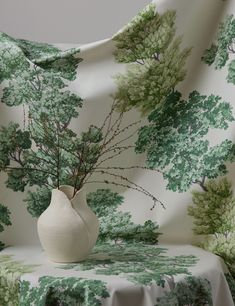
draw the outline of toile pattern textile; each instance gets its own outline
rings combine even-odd
[[[0,306],[7,306],[181,306],[233,306],[235,302],[235,140],[235,4],[233,0],[154,0],[116,34],[106,40],[80,45],[50,44],[14,38],[5,33],[0,33],[0,231]],[[72,185],[75,191],[86,187],[87,202],[100,220],[100,231],[97,243],[92,253],[85,261],[68,264],[57,264],[49,261],[40,246],[36,232],[36,220],[50,203],[51,190],[62,185]]]

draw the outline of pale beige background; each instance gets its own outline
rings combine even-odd
[[[111,36],[127,22],[150,1],[146,0],[80,0],[0,0],[0,31],[6,32],[10,35],[38,41],[42,41],[54,43],[85,43],[107,38]]]

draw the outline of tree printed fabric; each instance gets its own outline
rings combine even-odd
[[[138,306],[234,305],[235,297],[235,131],[235,106],[234,101],[235,79],[235,3],[231,0],[198,0],[194,2],[186,0],[154,0],[117,33],[105,40],[81,45],[50,44],[11,37],[6,33],[0,33],[0,248],[0,305],[76,305],[93,306],[97,305]],[[84,187],[87,194],[87,203],[100,219],[100,232],[96,246],[88,259],[83,262],[63,265],[48,262],[40,247],[36,229],[36,220],[50,203],[51,190],[62,185],[72,185],[75,192]]]

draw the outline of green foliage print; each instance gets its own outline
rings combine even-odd
[[[65,277],[67,278],[59,277],[45,276],[40,278],[39,279],[39,283],[37,287],[31,287],[29,281],[21,281],[20,300],[20,306],[48,306],[52,305],[75,306],[102,306],[102,299],[108,298],[109,294],[106,288],[105,282],[98,280],[87,279],[72,277]]]
[[[21,48],[24,53],[26,57],[43,69],[53,73],[59,74],[63,78],[72,81],[76,79],[76,69],[78,66],[78,64],[83,60],[80,58],[72,56],[79,52],[79,48],[72,48],[68,50],[63,51],[51,45],[45,43],[33,42],[26,40],[16,40],[17,45]]]
[[[188,207],[188,214],[194,218],[194,232],[199,235],[203,235],[202,242],[200,242],[199,246],[222,257],[235,278],[235,204],[235,200],[231,184],[226,178],[223,178],[218,181],[212,180],[207,181],[205,185],[206,191],[201,192],[197,191],[192,191],[193,199],[193,205]]]
[[[179,282],[175,284],[175,283],[171,284],[171,291],[164,294],[165,295],[157,299],[157,304],[154,306],[186,306],[190,305],[195,306],[213,306],[212,295],[211,290],[211,286],[208,280],[199,277],[189,276],[184,279],[184,280]]]
[[[136,144],[136,153],[147,153],[147,158],[146,163],[149,168],[157,169],[162,173],[164,178],[168,181],[167,189],[180,192],[186,191],[193,183],[199,184],[204,189],[205,178],[214,178],[220,175],[227,173],[225,162],[234,160],[235,154],[235,146],[233,142],[226,139],[219,144],[212,147],[206,137],[210,129],[227,129],[230,122],[235,121],[232,112],[232,108],[229,103],[223,101],[221,97],[213,95],[208,96],[202,95],[196,91],[190,93],[188,100],[182,100],[180,93],[176,91],[170,94],[162,106],[151,113],[148,118],[149,124],[140,128],[138,134],[138,138]]]
[[[109,189],[99,189],[94,192],[89,193],[87,196],[87,200],[88,204],[96,214],[98,216],[100,223],[99,241],[111,240],[136,241],[141,241],[147,243],[158,243],[158,237],[160,234],[158,231],[158,225],[150,220],[146,221],[143,225],[135,224],[131,219],[131,214],[128,212],[117,211],[118,207],[123,203],[124,197],[115,192],[113,192]]]
[[[175,33],[176,29],[175,24],[176,12],[171,10],[167,11],[161,15],[155,12],[155,4],[152,3],[137,15],[123,30],[113,37],[116,44],[116,50],[114,54],[116,61],[120,63],[127,63],[127,70],[125,74],[119,74],[114,77],[119,88],[114,96],[116,107],[119,111],[127,111],[133,108],[137,108],[144,114],[150,112],[163,102],[168,94],[172,92],[177,84],[183,80],[186,74],[185,65],[187,57],[190,53],[190,49],[181,49],[181,37],[176,37]]]
[[[86,260],[78,264],[70,264],[58,267],[64,269],[87,270],[94,270],[95,274],[106,275],[118,275],[127,279],[137,284],[148,285],[155,282],[158,286],[164,287],[166,276],[174,276],[180,274],[190,274],[188,268],[195,265],[198,260],[195,256],[178,256],[170,257],[164,254],[168,251],[167,250],[153,245],[148,245],[140,242],[112,243],[103,242],[96,245],[92,255]]]
[[[225,20],[225,21],[220,24],[216,39],[209,49],[205,50],[202,60],[207,64],[210,65],[214,64],[215,69],[222,69],[228,62],[228,75],[226,80],[230,83],[235,84],[235,60],[233,59],[229,62],[231,58],[235,53],[234,45],[235,37],[235,19],[233,15],[228,15]]]
[[[5,306],[5,305],[10,306],[15,306],[19,305],[19,297],[20,285],[19,280],[20,278],[23,274],[32,272],[34,270],[35,266],[31,265],[25,265],[19,261],[15,261],[13,260],[11,255],[0,255],[0,305]]]
[[[73,118],[77,118],[79,114],[77,109],[82,106],[82,99],[68,89],[67,81],[75,80],[77,67],[81,59],[76,56],[78,49],[72,49],[66,52],[49,45],[13,39],[5,34],[0,34],[0,59],[3,69],[1,73],[3,84],[3,93],[1,101],[9,106],[23,106],[24,117],[23,128],[18,124],[12,122],[5,126],[0,128],[0,170],[9,174],[5,185],[15,191],[25,191],[25,187],[38,186],[37,191],[31,191],[26,198],[29,212],[34,216],[39,216],[50,202],[50,189],[55,188],[63,184],[73,185],[76,191],[80,188],[86,176],[97,161],[101,148],[102,134],[101,129],[91,125],[88,130],[78,135],[68,127]]]
[[[118,113],[118,118],[114,117],[115,108],[113,104],[100,127],[92,125],[85,131],[78,134],[70,127],[71,120],[79,116],[78,108],[83,106],[82,100],[79,96],[70,90],[69,84],[76,78],[78,65],[82,61],[78,56],[79,49],[73,49],[62,51],[50,45],[22,40],[13,39],[5,34],[0,34],[0,60],[4,71],[2,80],[3,92],[1,101],[10,107],[18,107],[23,114],[23,122],[20,124],[12,122],[5,126],[0,126],[0,170],[8,174],[6,186],[14,191],[27,191],[26,201],[28,210],[33,217],[38,217],[47,207],[50,202],[51,189],[64,185],[70,185],[74,187],[74,194],[85,184],[94,182],[91,178],[94,172],[109,178],[97,182],[104,184],[108,184],[130,188],[143,193],[151,198],[155,202],[162,203],[149,192],[126,177],[115,172],[115,167],[105,167],[105,161],[115,158],[125,151],[134,148],[130,141],[136,135],[132,131],[139,121],[132,122],[123,127],[123,114]],[[146,226],[150,230],[152,226],[149,222]],[[120,165],[120,169],[126,169]],[[30,187],[35,187],[31,191]],[[128,213],[125,218],[129,218]]]
[[[0,203],[0,231],[1,233],[4,229],[4,226],[8,226],[11,225],[10,214],[10,212],[8,208]],[[4,242],[3,244],[0,240],[0,252],[4,247]]]
[[[231,293],[234,303],[235,303],[235,280],[230,273],[225,273],[225,275],[228,285],[230,289]]]

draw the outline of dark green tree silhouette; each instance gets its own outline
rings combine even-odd
[[[1,233],[4,229],[4,226],[8,226],[11,225],[10,214],[10,212],[8,208],[0,203],[0,231]],[[0,241],[0,252],[4,247],[4,243]]]
[[[176,14],[175,11],[167,11],[161,15],[155,12],[155,4],[150,4],[133,19],[123,30],[112,38],[116,42],[115,59],[120,63],[128,63],[126,74],[119,74],[115,76],[118,87],[117,91],[114,95],[116,106],[119,111],[127,111],[133,108],[137,108],[143,113],[147,113],[153,110],[157,106],[164,102],[165,98],[175,87],[180,82],[184,79],[186,73],[185,68],[185,63],[191,49],[181,49],[181,37],[175,37],[176,28],[175,23]]]
[[[235,280],[230,273],[225,273],[225,275],[228,285],[230,289],[231,293],[234,303],[235,303]]]
[[[209,65],[214,65],[215,69],[220,69],[224,67],[228,62],[228,71],[227,82],[235,84],[235,59],[231,60],[231,59],[235,53],[235,19],[233,15],[228,15],[225,20],[225,21],[220,24],[215,42],[213,43],[209,49],[205,50],[202,60]]]
[[[205,182],[205,178],[214,178],[220,175],[227,173],[225,162],[233,161],[235,156],[235,146],[232,141],[226,139],[219,144],[212,147],[206,137],[210,129],[227,129],[230,122],[234,121],[232,113],[232,108],[229,103],[225,102],[218,96],[212,95],[208,96],[199,94],[196,90],[189,95],[188,100],[182,100],[180,92],[173,92],[167,97],[165,102],[162,106],[151,113],[148,118],[149,124],[140,128],[136,145],[136,153],[147,153],[147,158],[146,163],[148,168],[157,169],[163,173],[163,177],[168,181],[167,188],[173,191],[186,191],[192,184],[197,183],[206,191]]]
[[[235,200],[231,183],[225,178],[218,180],[209,180],[205,185],[207,192],[194,191],[192,192],[193,198],[193,205],[188,207],[188,214],[194,218],[194,232],[199,235],[203,235],[199,246],[209,251],[222,257],[233,275],[235,277],[235,221]]]
[[[190,305],[195,306],[199,305],[202,306],[213,306],[212,295],[212,291],[210,283],[207,279],[199,278],[201,277],[188,276],[183,280],[173,284],[172,290],[160,298],[157,299],[157,304],[154,306],[186,306]]]
[[[100,229],[98,241],[99,242],[110,240],[114,240],[116,241],[120,240],[125,241],[141,241],[147,243],[157,243],[160,234],[158,231],[158,225],[150,220],[146,221],[143,225],[136,224],[132,221],[131,214],[127,212],[118,211],[118,207],[124,202],[124,197],[115,192],[113,192],[109,189],[98,189],[97,191],[89,193],[87,196],[87,200],[88,204],[96,214],[100,221]]]

